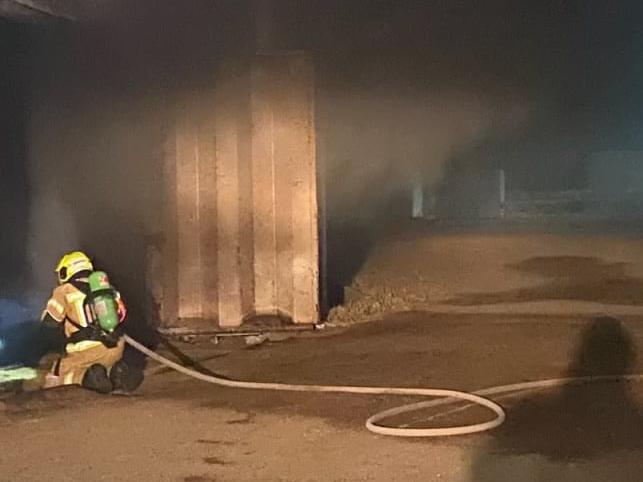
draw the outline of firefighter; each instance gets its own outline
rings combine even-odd
[[[81,385],[86,388],[102,393],[108,393],[114,390],[131,391],[138,387],[142,380],[142,371],[131,368],[123,359],[124,341],[118,328],[111,333],[104,331],[92,316],[92,312],[87,302],[90,291],[89,277],[94,270],[93,264],[86,254],[76,251],[67,254],[62,258],[55,269],[59,285],[55,288],[42,316],[42,323],[49,327],[56,327],[64,336],[64,352],[56,358],[43,383],[46,388],[62,385]],[[126,308],[119,294],[114,290],[118,310],[118,319],[122,323],[126,316]]]

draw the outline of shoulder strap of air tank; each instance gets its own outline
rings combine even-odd
[[[72,286],[86,295],[90,294],[90,291],[89,284],[86,282],[78,280],[70,280],[69,282]]]
[[[75,327],[79,329],[82,329],[86,327],[84,327],[78,323],[74,322],[72,319],[67,316],[66,316],[64,320],[64,321],[69,323]]]

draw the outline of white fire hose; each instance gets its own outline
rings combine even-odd
[[[160,355],[128,336],[123,335],[127,343],[148,357],[172,369],[199,380],[225,387],[281,391],[338,393],[380,395],[397,395],[430,397],[439,399],[404,405],[380,412],[370,417],[366,422],[366,429],[377,434],[401,437],[435,437],[470,434],[489,430],[500,426],[505,420],[505,412],[499,404],[485,397],[492,396],[500,397],[530,390],[596,382],[643,380],[643,374],[627,375],[614,375],[551,379],[498,386],[476,391],[472,393],[447,389],[351,386],[314,385],[239,381],[205,374],[183,366]],[[474,424],[437,428],[388,427],[378,424],[381,420],[398,415],[432,407],[456,403],[462,401],[471,402],[464,407],[452,410],[447,413],[452,413],[474,405],[482,406],[494,412],[495,416],[492,420]]]

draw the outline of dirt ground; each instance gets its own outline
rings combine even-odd
[[[576,303],[577,311],[593,311],[592,303],[619,306],[620,312],[643,314],[643,246],[638,235],[606,234],[591,230],[570,233],[561,228],[532,232],[521,227],[506,229],[491,228],[489,232],[436,229],[419,225],[387,237],[374,244],[345,290],[346,304],[331,311],[330,320],[339,323],[376,318],[386,313],[413,310],[460,312],[567,313],[570,301]],[[561,299],[567,303],[561,308],[556,305]],[[521,309],[515,306],[509,311],[507,305],[521,305]]]
[[[507,423],[488,433],[448,438],[413,440],[372,435],[362,426],[370,414],[416,400],[405,397],[363,396],[249,391],[212,386],[150,364],[146,381],[134,396],[99,396],[75,387],[5,396],[0,399],[0,481],[70,480],[267,481],[434,481],[476,482],[641,480],[643,469],[643,382],[605,382],[543,390],[497,399],[507,411]],[[400,297],[442,280],[449,289],[437,288],[426,293],[442,293],[434,307],[445,306],[470,313],[419,310],[383,315],[379,321],[279,337],[250,349],[239,339],[225,339],[218,344],[204,338],[195,343],[172,342],[174,347],[206,369],[234,379],[301,383],[454,388],[468,391],[503,384],[557,377],[643,373],[643,360],[636,356],[643,347],[643,317],[636,311],[643,299],[635,286],[643,272],[643,251],[633,239],[582,238],[569,240],[540,237],[540,245],[523,235],[488,236],[452,238],[396,240],[407,245],[391,280],[382,272],[373,272],[388,288],[399,281],[404,270],[419,269],[422,284],[406,283]],[[436,411],[418,412],[389,422],[401,425],[419,426],[470,423],[490,416],[480,409],[468,409],[436,419]],[[522,314],[515,306],[554,302],[562,315]],[[377,249],[366,262],[363,274],[376,265],[387,267]],[[581,301],[592,302],[592,314],[576,309]],[[612,280],[622,280],[621,288],[613,288]],[[490,307],[504,308],[492,313],[482,313]],[[595,280],[605,283],[604,294]]]
[[[150,366],[152,373],[136,397],[100,396],[77,389],[62,389],[5,398],[0,419],[0,436],[4,443],[0,458],[0,480],[156,480],[189,481],[280,480],[291,481],[390,480],[503,481],[636,480],[643,466],[643,419],[641,413],[643,385],[611,383],[545,391],[501,400],[508,413],[507,424],[487,434],[432,440],[406,440],[373,435],[362,427],[369,414],[410,400],[403,398],[257,392],[219,388]],[[434,315],[416,312],[396,315],[382,321],[317,335],[270,342],[248,350],[238,341],[225,341],[215,346],[206,340],[196,344],[176,344],[179,349],[219,373],[233,378],[309,383],[422,386],[471,389],[520,381],[581,374],[643,372],[643,364],[634,357],[643,344],[643,324],[633,318],[619,322],[610,319],[453,315]],[[464,422],[489,415],[469,409],[437,424]],[[430,413],[416,413],[401,422],[421,427]]]

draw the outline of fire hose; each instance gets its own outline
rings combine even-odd
[[[382,387],[319,385],[240,381],[206,374],[183,366],[160,355],[128,336],[123,335],[128,344],[148,357],[169,368],[196,379],[223,387],[279,391],[383,395],[414,396],[431,397],[433,400],[408,404],[383,411],[371,416],[366,422],[366,428],[376,434],[400,437],[437,437],[470,434],[486,431],[498,427],[505,421],[506,415],[504,409],[496,402],[486,397],[493,396],[500,398],[527,391],[570,385],[578,385],[594,382],[630,381],[643,380],[643,374],[591,376],[549,379],[498,386],[471,392],[446,389],[426,388]],[[486,408],[495,414],[495,418],[479,423],[446,427],[432,428],[390,427],[378,424],[384,419],[437,406],[448,405],[464,401],[469,403],[463,407],[444,413],[452,413],[476,405]]]

